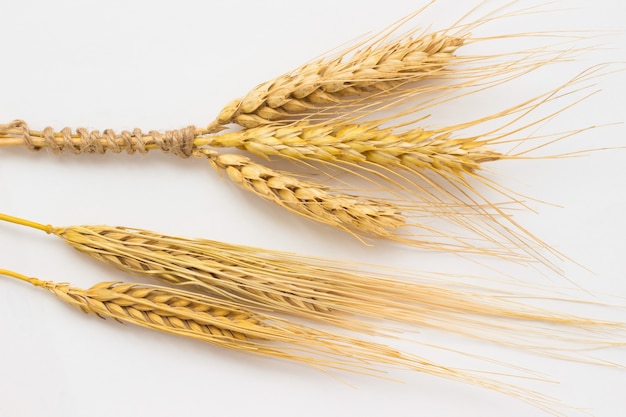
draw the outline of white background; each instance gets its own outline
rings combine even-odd
[[[359,35],[382,28],[418,8],[424,2],[394,1],[236,2],[14,1],[0,1],[0,124],[21,117],[34,129],[72,127],[161,130],[208,123],[223,105],[259,83],[291,69]],[[341,375],[343,382],[304,366],[226,351],[208,345],[80,314],[44,292],[7,278],[0,281],[0,416],[168,416],[172,415],[341,416],[542,416],[539,410],[495,392],[408,372],[391,373],[404,384],[354,375]],[[368,248],[340,232],[298,218],[261,201],[221,179],[203,160],[182,160],[155,152],[149,155],[55,156],[48,152],[32,153],[24,149],[0,149],[0,211],[53,225],[102,224],[140,227],[177,235],[206,238],[321,256],[442,272],[472,272],[476,266],[450,254],[437,254],[381,243]],[[574,159],[499,163],[492,166],[507,186],[564,207],[537,204],[539,214],[518,213],[521,224],[595,273],[567,265],[568,278],[590,290],[626,297],[625,150],[612,150]],[[588,409],[596,416],[618,416],[626,409],[625,370],[555,360],[440,334],[436,341],[454,349],[490,355],[540,371],[560,384],[517,381],[523,386],[538,389],[564,403]],[[0,267],[47,279],[88,286],[100,281],[132,279],[75,252],[56,238],[4,223],[0,227]],[[490,35],[543,30],[622,30],[626,7],[621,0],[563,1],[546,8],[568,8],[560,12],[493,23],[481,33]],[[625,120],[626,94],[625,72],[596,80],[603,91],[561,116],[554,126],[555,131]],[[545,70],[547,85],[554,87],[591,64],[609,61],[626,61],[624,32],[596,40],[606,46],[574,63]],[[625,125],[611,125],[582,134],[559,145],[558,151],[624,146]],[[416,18],[415,25],[446,24],[445,18],[459,17],[478,1],[442,0],[437,12]],[[599,354],[626,365],[625,348]],[[517,91],[503,86],[505,93],[491,92],[491,104]],[[420,344],[405,343],[402,348],[420,353]],[[517,279],[530,279],[534,272],[525,270]],[[542,2],[520,1],[518,8]],[[486,3],[487,8],[503,4],[505,0]],[[626,307],[623,297],[611,301]],[[508,265],[486,260],[505,270]]]

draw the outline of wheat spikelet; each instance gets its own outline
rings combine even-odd
[[[389,349],[376,350],[384,347],[372,344],[369,348],[366,343],[291,323],[282,319],[240,308],[218,299],[165,287],[115,282],[102,282],[86,290],[76,288],[64,283],[60,284],[23,276],[0,269],[2,274],[17,277],[49,291],[62,300],[88,313],[165,332],[197,339],[224,347],[302,362],[319,368],[329,367],[357,371],[362,366],[366,371],[371,361],[378,357],[382,362],[393,363],[395,356],[401,364],[403,356],[399,352]],[[346,356],[345,362],[340,357],[334,361],[301,355],[297,352],[335,356],[340,356],[343,348]],[[292,347],[273,346],[268,343],[283,343]],[[352,352],[356,360],[347,359]],[[350,346],[353,342],[355,351],[350,352]]]
[[[351,264],[201,239],[188,239],[160,234],[145,230],[111,226],[82,226],[54,227],[0,214],[0,219],[45,231],[59,237],[77,250],[121,270],[189,288],[250,308],[290,314],[362,332],[389,331],[393,328],[381,323],[374,325],[371,319],[402,323],[420,327],[429,326],[455,333],[515,346],[545,354],[580,360],[573,354],[568,354],[557,342],[589,348],[615,345],[614,336],[624,329],[622,324],[529,307],[513,301],[514,295],[470,285],[459,286],[446,280],[443,276],[430,277],[426,274],[409,274],[403,281],[377,270],[365,271]],[[556,326],[551,332],[551,344],[542,343],[546,331],[536,326],[541,323]],[[598,337],[603,332],[606,337]]]
[[[126,131],[117,134],[109,130],[102,134],[98,131],[88,131],[84,129],[71,130],[67,128],[57,132],[50,128],[39,131],[31,130],[24,121],[17,120],[5,125],[0,125],[0,146],[26,144],[31,150],[50,149],[55,153],[69,151],[77,154],[114,152],[143,153],[156,149],[186,157],[193,156],[208,160],[214,168],[240,187],[260,197],[303,217],[335,227],[353,234],[361,240],[372,237],[385,239],[424,248],[494,255],[519,260],[530,260],[497,243],[493,248],[482,248],[475,237],[468,240],[433,228],[411,219],[412,214],[437,213],[454,215],[456,211],[451,205],[428,201],[423,208],[406,201],[364,196],[359,195],[360,188],[355,187],[354,193],[345,193],[336,187],[298,178],[294,174],[269,168],[242,155],[230,154],[220,154],[203,146],[194,146],[193,139],[199,140],[202,130],[191,127],[161,135],[156,132],[142,133],[137,128],[133,133]],[[419,234],[410,230],[417,229]]]
[[[366,122],[359,124],[311,124],[305,121],[286,126],[263,126],[206,138],[207,145],[213,147],[239,147],[259,156],[266,157],[273,155],[296,159],[309,159],[330,162],[342,162],[358,164],[372,164],[390,168],[403,168],[407,170],[431,170],[437,172],[445,171],[451,174],[459,175],[475,172],[483,162],[500,160],[504,156],[476,137],[451,139],[452,132],[447,130],[442,132],[428,131],[420,128],[399,132],[391,128],[381,128],[379,122]]]
[[[275,170],[253,162],[243,155],[229,154],[221,155],[209,149],[196,153],[200,157],[206,157],[217,170],[225,172],[229,179],[241,187],[305,217],[361,234],[384,237],[392,235],[392,231],[406,224],[406,220],[399,209],[390,204],[365,199],[361,197],[330,192],[328,188],[311,181],[297,179],[284,172]]]
[[[294,71],[259,85],[242,97],[231,102],[221,111],[214,124],[218,126],[233,123],[246,127],[254,127],[291,119],[319,109],[325,106],[353,101],[356,97],[375,94],[377,92],[389,92],[399,87],[436,74],[453,60],[455,51],[463,44],[465,39],[441,33],[433,33],[414,38],[408,37],[384,44],[379,40],[347,57],[348,53],[354,51],[354,46],[333,59],[323,59],[306,65]]]
[[[354,111],[363,106],[395,106],[420,96],[436,93],[446,96],[458,90],[484,84],[485,80],[497,78],[554,60],[558,54],[546,54],[545,47],[530,51],[510,51],[510,56],[523,56],[523,58],[502,63],[498,62],[499,55],[487,56],[457,55],[457,51],[465,45],[492,39],[472,37],[471,32],[490,22],[531,12],[534,7],[498,14],[507,7],[498,8],[472,21],[468,21],[477,8],[471,11],[445,30],[435,30],[405,27],[428,7],[431,3],[375,34],[331,56],[320,58],[256,86],[242,97],[232,101],[221,110],[216,118],[206,129],[211,132],[221,131],[230,122],[247,128],[288,123],[304,119],[319,121]],[[551,55],[550,59],[534,60],[542,55]]]
[[[422,248],[496,256],[520,262],[529,262],[533,259],[486,234],[474,229],[475,236],[457,236],[430,226],[413,218],[418,214],[436,215],[453,217],[455,222],[472,230],[473,226],[458,214],[458,209],[450,205],[427,201],[424,205],[412,204],[405,201],[388,200],[379,196],[371,197],[342,193],[333,187],[307,180],[300,179],[287,172],[272,169],[257,163],[242,155],[234,154],[220,154],[210,149],[199,149],[194,152],[194,156],[206,158],[216,170],[224,173],[234,183],[260,197],[306,218],[335,227],[348,232],[360,239],[369,238],[380,238]]]
[[[150,130],[146,135],[139,129],[120,132],[65,128],[57,132],[50,127],[34,132],[20,119],[0,127],[0,146],[24,145],[32,150],[49,149],[56,153],[67,151],[75,153],[134,152],[144,153],[156,148],[183,157],[197,156],[207,158],[215,168],[241,187],[300,215],[347,231],[361,238],[376,237],[421,247],[501,256],[522,262],[538,261],[555,270],[560,270],[543,250],[560,259],[565,258],[515,223],[501,205],[520,202],[507,190],[479,174],[483,162],[515,158],[490,148],[496,139],[477,136],[462,137],[457,130],[476,126],[496,118],[530,110],[532,104],[524,103],[493,116],[454,126],[404,131],[381,128],[381,124],[451,99],[450,91],[487,88],[546,65],[566,58],[577,51],[540,49],[514,52],[504,63],[494,64],[487,57],[468,56],[458,61],[453,50],[466,42],[468,30],[500,17],[490,14],[468,25],[459,23],[445,31],[418,35],[416,30],[390,41],[392,32],[412,18],[401,21],[388,32],[384,32],[340,55],[337,59],[310,64],[329,76],[323,83],[305,81],[309,68],[293,76],[282,77],[263,93],[265,87],[256,90],[248,96],[224,119],[205,128],[189,127],[162,133]],[[368,175],[376,177],[369,182],[392,194],[374,194],[358,185],[343,193],[331,184],[323,185],[263,166],[241,156],[216,154],[206,146],[237,146],[261,156],[278,155],[293,159],[320,160],[330,164],[344,164],[344,171],[357,171],[361,178]],[[283,111],[300,99],[329,104],[320,98],[332,94],[324,88],[345,98],[353,93],[360,97],[331,110],[317,109],[304,120],[288,126],[266,126],[218,136],[210,135],[220,123],[247,117],[273,118],[267,111]],[[445,72],[453,57],[456,63],[475,63],[465,70],[451,70],[451,76],[460,80],[453,88],[445,83],[414,86],[414,81],[424,78],[432,81]],[[379,121],[359,121],[381,107],[392,107],[405,99],[417,100],[410,111],[400,112]],[[487,199],[468,181],[469,177],[500,191],[510,200],[495,202]],[[453,230],[437,228],[417,219],[425,215],[444,220]],[[315,124],[316,114],[335,117],[325,124]],[[509,131],[495,136],[504,143],[508,140]],[[362,100],[371,98],[376,104],[373,108]],[[425,170],[435,173],[435,180],[424,174]],[[413,97],[418,93],[425,93],[425,98]],[[297,118],[305,115],[292,113]]]
[[[265,126],[196,139],[197,146],[224,147],[237,147],[262,157],[279,156],[292,160],[318,161],[337,167],[344,166],[343,170],[369,176],[373,184],[385,189],[395,189],[410,196],[403,206],[412,206],[414,214],[421,209],[482,237],[483,242],[506,242],[530,258],[541,262],[555,271],[560,271],[548,254],[559,260],[567,258],[548,246],[513,220],[510,209],[517,205],[527,208],[522,198],[481,172],[485,163],[502,160],[533,159],[529,152],[579,132],[575,131],[552,135],[523,136],[525,132],[554,117],[587,97],[569,103],[553,113],[522,122],[540,107],[576,93],[585,92],[590,86],[576,87],[602,75],[607,65],[597,65],[586,70],[567,82],[545,93],[486,117],[451,126],[429,129],[419,128],[383,127],[401,114],[380,120],[345,123],[339,121],[328,123],[295,122],[285,126],[277,125]],[[482,134],[463,134],[468,130],[501,119],[505,120],[497,127],[491,127]],[[497,201],[486,197],[477,185],[499,192],[504,200]],[[512,146],[513,152],[499,151],[498,145]],[[530,149],[519,150],[527,141]],[[437,208],[445,205],[449,209],[440,212]],[[502,209],[504,201],[509,205],[506,211]],[[415,200],[424,204],[421,208]]]
[[[0,269],[0,275],[10,276],[47,290],[61,300],[87,313],[137,325],[159,331],[198,340],[222,347],[278,358],[296,361],[323,370],[335,369],[371,375],[379,375],[382,366],[391,366],[421,372],[448,379],[473,384],[509,395],[545,410],[552,410],[556,403],[552,400],[535,392],[523,389],[516,386],[436,364],[418,356],[406,354],[385,345],[328,332],[293,323],[283,319],[245,309],[211,297],[159,286],[113,282],[101,282],[88,289],[75,288],[65,283],[56,283],[22,275],[12,271]]]

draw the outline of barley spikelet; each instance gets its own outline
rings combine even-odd
[[[448,379],[477,385],[509,395],[546,410],[552,410],[556,402],[537,393],[495,380],[478,376],[439,365],[418,356],[405,354],[388,346],[311,328],[268,315],[248,310],[214,298],[165,287],[113,282],[101,282],[86,290],[73,287],[68,284],[40,280],[0,268],[0,274],[13,277],[49,291],[62,301],[101,318],[110,318],[163,332],[198,340],[222,347],[303,363],[321,370],[339,370],[381,376],[383,365],[421,372]]]
[[[383,322],[395,322],[422,327],[427,326],[509,345],[515,345],[544,354],[580,360],[573,354],[567,354],[562,345],[582,345],[589,349],[619,344],[612,339],[624,329],[621,324],[535,308],[516,302],[514,298],[523,296],[474,286],[448,282],[445,277],[411,274],[400,280],[380,270],[365,271],[351,264],[201,239],[189,239],[158,234],[150,231],[123,227],[95,226],[54,227],[0,214],[0,219],[39,229],[58,236],[77,250],[121,270],[137,275],[145,275],[169,284],[179,285],[250,308],[290,314],[362,332],[389,331],[393,329]],[[542,342],[545,332],[539,324],[555,325],[549,345]],[[384,320],[374,326],[370,319]]]

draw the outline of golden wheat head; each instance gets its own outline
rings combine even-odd
[[[206,296],[164,287],[114,282],[101,282],[87,289],[76,288],[64,283],[58,283],[25,276],[12,271],[0,269],[0,274],[13,277],[49,291],[61,300],[87,313],[175,335],[194,339],[223,347],[276,358],[292,360],[323,370],[337,369],[371,375],[380,374],[382,365],[403,368],[457,381],[474,384],[501,392],[545,409],[552,409],[553,401],[534,392],[492,379],[476,376],[470,373],[439,365],[418,356],[406,354],[382,344],[315,329],[265,314],[255,312]]]
[[[77,250],[118,269],[194,290],[245,307],[289,314],[353,330],[372,332],[393,330],[386,322],[431,327],[506,344],[520,345],[527,349],[550,355],[567,357],[558,341],[572,345],[583,344],[586,348],[609,346],[615,343],[610,335],[624,330],[621,324],[535,308],[514,301],[514,294],[453,282],[441,275],[406,273],[398,270],[399,277],[372,266],[367,270],[352,264],[202,239],[189,239],[159,234],[151,231],[123,227],[95,226],[54,227],[0,214],[2,220],[36,228],[58,236]],[[546,323],[554,326],[550,344],[541,343],[546,333],[540,326]],[[381,321],[375,326],[371,320]]]

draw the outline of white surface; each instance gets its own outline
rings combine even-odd
[[[169,129],[208,123],[224,104],[256,85],[366,32],[379,29],[420,7],[421,1],[301,2],[151,2],[7,1],[0,1],[2,57],[0,83],[0,123],[21,117],[34,129],[46,126],[63,127]],[[10,279],[0,279],[0,416],[160,416],[181,415],[332,416],[542,416],[538,409],[490,391],[408,372],[394,373],[404,384],[353,375],[343,376],[348,385],[300,365],[224,351],[211,346],[80,314],[42,291]],[[163,154],[87,156],[37,154],[21,149],[0,149],[0,211],[54,225],[104,224],[140,227],[190,237],[194,236],[321,256],[446,272],[471,271],[475,266],[452,255],[427,253],[383,244],[369,249],[341,233],[286,214],[220,179],[203,160],[181,160]],[[497,170],[513,188],[565,207],[538,206],[540,215],[519,213],[523,225],[596,273],[568,267],[569,278],[590,290],[626,297],[626,245],[624,149],[567,160],[533,161],[497,165]],[[588,408],[595,416],[621,416],[626,406],[623,370],[553,360],[441,335],[437,341],[459,350],[495,356],[542,372],[561,385],[521,381],[522,386],[535,388],[572,406]],[[8,224],[0,224],[0,266],[42,278],[88,286],[102,280],[132,279],[78,254],[55,238]],[[491,30],[511,33],[547,29],[623,29],[624,5],[621,0],[592,1],[564,1],[556,6],[574,9],[547,16],[527,16],[508,24],[494,24]],[[554,130],[626,120],[624,72],[597,80],[603,91],[561,117]],[[587,56],[584,61],[547,70],[547,80],[552,87],[594,62],[626,61],[624,32],[598,40],[610,48]],[[590,131],[559,145],[559,151],[625,145],[623,124]],[[476,2],[443,0],[441,7],[460,15]],[[626,349],[605,352],[606,357],[626,364]],[[406,343],[400,347],[420,353],[421,346]],[[416,23],[431,24],[432,15],[416,19]],[[521,0],[520,6],[541,3]]]

